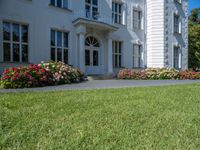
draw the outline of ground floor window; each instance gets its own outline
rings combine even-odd
[[[137,44],[134,44],[133,47],[133,67],[136,68],[140,68],[141,66],[141,54],[142,46]]]
[[[113,66],[116,67],[121,67],[121,66],[122,62],[121,64],[122,58],[122,42],[120,41],[113,41],[112,45],[113,51]]]
[[[28,62],[28,26],[23,24],[7,22],[8,21],[4,21],[3,24],[3,61],[6,62]]]
[[[51,60],[56,61],[61,61],[67,64],[68,64],[68,47],[69,43],[68,42],[69,34],[67,32],[63,32],[54,30],[51,30]]]
[[[180,64],[179,66],[180,58],[180,47],[176,46],[174,46],[174,55],[173,53],[174,57],[173,55],[174,59],[174,68],[179,69],[180,69]]]

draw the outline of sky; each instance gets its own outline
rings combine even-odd
[[[194,8],[200,8],[200,0],[189,0],[189,12]]]

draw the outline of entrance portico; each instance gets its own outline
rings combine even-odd
[[[76,27],[77,39],[77,54],[79,59],[77,63],[80,70],[86,73],[87,74],[93,75],[104,74],[112,74],[113,72],[112,49],[112,40],[110,37],[110,33],[117,30],[117,27],[107,24],[96,21],[93,21],[85,19],[78,19],[73,22],[74,26]]]

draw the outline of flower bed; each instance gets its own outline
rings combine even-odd
[[[191,71],[189,70],[183,71],[179,71],[175,69],[165,68],[149,68],[144,70],[138,71],[137,71],[130,69],[124,69],[120,70],[117,76],[118,79],[125,79],[142,80],[195,80],[200,79],[200,72]]]
[[[26,67],[13,68],[5,69],[0,80],[2,88],[23,88],[40,87],[53,85],[66,84],[78,82],[82,82],[84,75],[81,71],[63,63],[59,62],[51,62],[49,63],[44,63],[36,65],[30,65]]]

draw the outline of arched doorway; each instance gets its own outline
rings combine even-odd
[[[88,36],[87,38],[86,36],[85,43],[85,59],[86,73],[89,74],[97,74],[99,73],[100,61],[100,44],[98,40],[94,37],[92,36]]]

